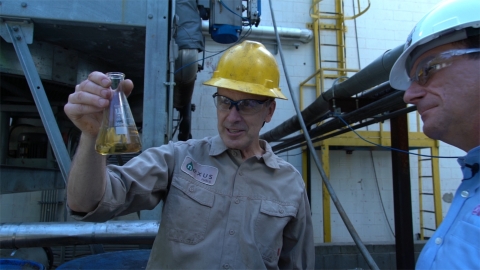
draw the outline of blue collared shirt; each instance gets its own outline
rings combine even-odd
[[[480,172],[476,169],[472,169],[476,164],[480,164],[480,145],[468,152],[466,156],[458,159],[458,163],[460,164],[463,174],[462,182],[457,190],[451,206],[444,220],[422,250],[416,265],[416,269],[480,269]]]

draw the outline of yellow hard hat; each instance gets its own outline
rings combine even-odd
[[[211,79],[203,83],[205,85],[224,88],[257,95],[275,98],[287,99],[281,92],[279,86],[280,78],[280,74],[276,60],[270,52],[266,49],[264,45],[258,42],[246,40],[239,44],[232,47],[224,53],[218,62],[216,70]]]

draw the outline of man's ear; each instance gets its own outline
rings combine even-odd
[[[265,118],[264,122],[270,122],[272,118],[276,107],[276,102],[274,98],[270,103],[268,107],[268,113]]]

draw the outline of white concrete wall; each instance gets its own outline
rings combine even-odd
[[[393,241],[392,229],[394,232],[392,182],[390,153],[386,151],[354,151],[350,156],[343,151],[332,151],[330,160],[332,184],[339,198],[361,238],[365,241]],[[372,0],[370,10],[355,20],[346,21],[346,46],[347,68],[354,69],[364,68],[388,50],[401,46],[417,21],[440,0]],[[290,100],[286,101],[279,100],[273,120],[263,128],[262,133],[281,124],[286,120],[296,115],[290,90],[299,103],[299,83],[315,72],[313,41],[307,44],[303,44],[297,49],[290,45],[282,45],[286,66],[292,87],[289,91],[283,68],[281,66],[281,89]],[[202,85],[203,81],[209,79],[221,54],[205,59],[205,69],[198,74],[193,102],[198,105],[193,115],[192,131],[194,139],[217,134],[215,110],[211,96],[216,90]],[[311,0],[273,0],[273,5],[277,27],[306,28],[311,21],[310,12]],[[443,202],[442,206],[444,215],[450,204],[448,200],[449,194],[454,192],[462,177],[455,159],[440,159]],[[323,242],[323,227],[321,189],[321,181],[318,171],[315,167],[312,171],[312,207],[316,242]],[[417,156],[412,155],[410,163],[412,168],[411,176],[414,234],[419,233],[419,224],[417,170]],[[332,242],[352,242],[351,238],[332,203]],[[297,149],[279,155],[296,166],[298,170],[302,170],[301,150]],[[272,26],[269,1],[263,0],[262,5],[262,20],[260,25]],[[440,156],[456,156],[463,155],[462,151],[442,143],[440,151]],[[208,56],[225,49],[227,46],[215,43],[207,38],[206,48]],[[358,13],[357,1],[344,1],[345,16],[354,16],[353,3],[355,4],[355,13]],[[322,47],[322,59],[335,59],[336,51],[332,48]],[[304,94],[305,107],[315,99],[315,90],[306,88]],[[319,8],[324,11],[334,11],[334,0],[322,0]],[[331,33],[321,32],[321,43],[335,43],[335,38]],[[415,115],[409,117],[412,130],[416,130]],[[369,1],[360,0],[360,8],[364,9]],[[268,50],[275,52],[273,44],[265,43]],[[367,130],[379,130],[379,125],[371,125]],[[331,86],[332,80],[325,82],[326,90]],[[276,54],[277,62],[282,65],[280,55]],[[388,120],[383,129],[389,130]]]
[[[10,194],[0,194],[0,222],[10,223],[25,222],[39,222],[41,218],[41,204],[38,203],[42,200],[41,191],[34,192],[29,192]]]
[[[350,155],[345,151],[335,150],[330,152],[330,180],[333,188],[339,200],[361,239],[365,241],[394,241],[393,233],[394,229],[393,208],[393,191],[392,186],[390,152],[386,151],[353,151]],[[316,242],[323,242],[323,224],[322,211],[323,207],[321,193],[321,180],[318,170],[312,170],[312,206]],[[352,239],[332,201],[331,203],[331,220],[332,242],[351,242]]]

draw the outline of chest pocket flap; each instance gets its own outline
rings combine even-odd
[[[280,217],[287,217],[289,216],[295,218],[297,214],[298,210],[296,206],[290,205],[283,205],[273,201],[263,200],[262,200],[260,212],[271,216]]]
[[[172,181],[172,185],[183,192],[184,194],[198,203],[205,206],[212,207],[213,207],[214,201],[214,193],[212,193],[212,192],[202,188],[186,180],[179,177],[180,178],[176,178]]]

